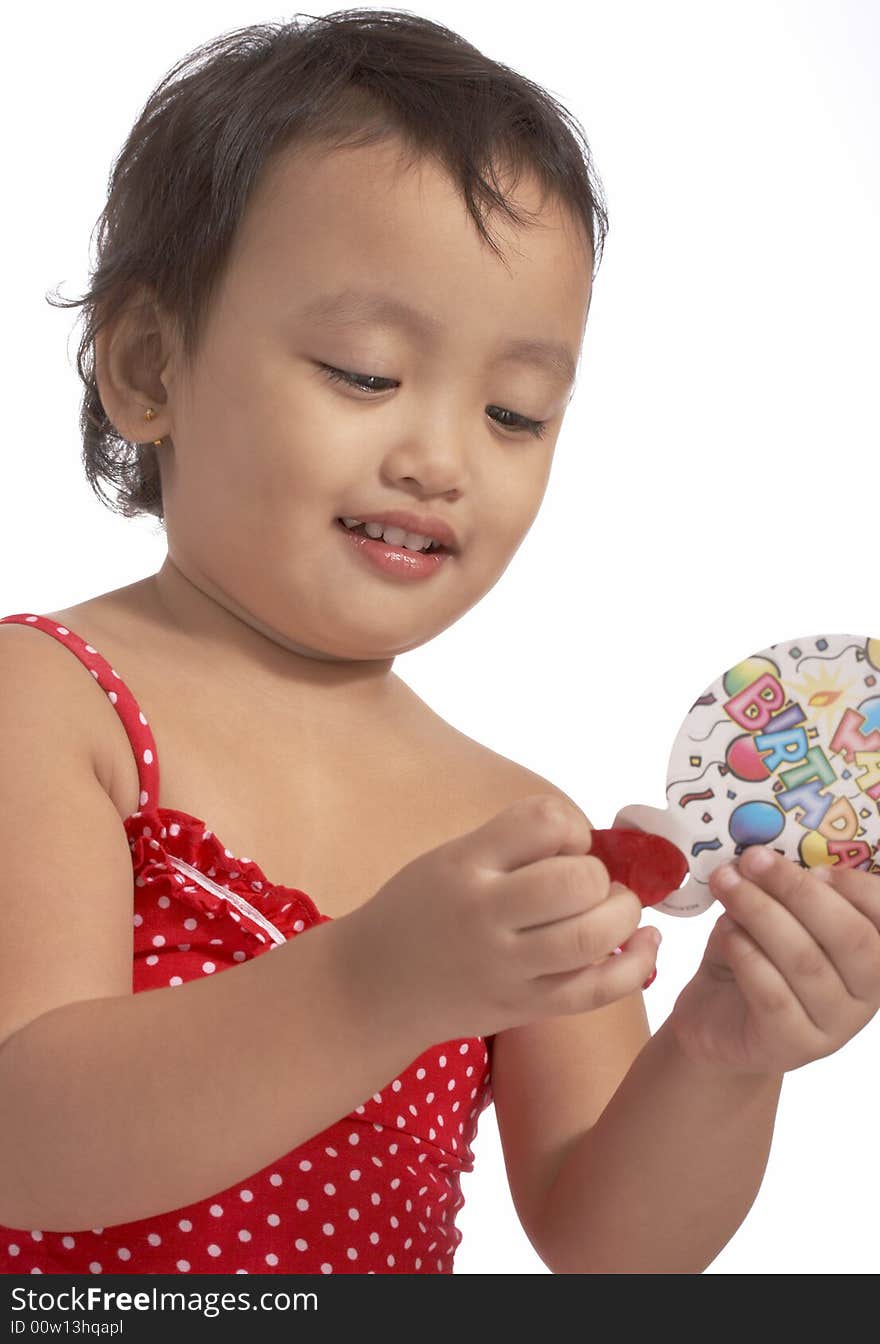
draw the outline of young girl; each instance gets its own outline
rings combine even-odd
[[[573,381],[607,222],[585,144],[547,94],[437,25],[408,14],[363,10],[244,30],[219,39],[154,92],[115,165],[80,355],[85,466],[91,483],[110,482],[120,513],[155,515],[167,530],[168,555],[157,574],[60,611],[11,613],[0,620],[0,845],[4,854],[0,982],[0,1269],[7,1273],[450,1273],[461,1236],[454,1223],[481,1113],[494,1099],[512,1196],[525,1233],[552,1272],[701,1272],[741,1224],[763,1177],[783,1073],[837,1049],[871,1019],[880,1002],[880,901],[876,877],[848,871],[828,885],[758,846],[714,893],[732,914],[713,927],[702,966],[652,1038],[641,995],[657,953],[638,900],[590,856],[590,821],[558,787],[454,730],[392,673],[394,658],[449,627],[496,584],[537,516]]]

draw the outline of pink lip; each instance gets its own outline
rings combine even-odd
[[[381,574],[405,581],[416,581],[426,579],[435,574],[449,561],[452,553],[446,549],[428,553],[407,550],[402,547],[394,546],[380,538],[376,540],[349,530],[341,521],[337,521],[336,526],[364,561]]]
[[[407,532],[429,537],[456,554],[459,549],[457,536],[449,524],[434,515],[424,515],[398,510],[389,510],[373,514],[350,513],[343,516],[357,518],[362,522],[380,523],[384,526],[397,526]]]

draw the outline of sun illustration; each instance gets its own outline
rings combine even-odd
[[[791,693],[805,712],[808,726],[818,726],[823,742],[829,742],[840,719],[842,710],[846,705],[849,679],[844,668],[824,667],[815,677],[805,671],[799,681],[790,680],[789,685]]]

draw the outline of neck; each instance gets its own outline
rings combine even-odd
[[[194,649],[201,661],[211,661],[212,675],[249,695],[299,707],[315,692],[324,706],[349,707],[358,713],[379,712],[404,685],[391,670],[394,658],[352,660],[292,642],[286,635],[261,622],[203,576],[184,572],[168,555],[158,572],[132,587],[141,589],[150,616]]]

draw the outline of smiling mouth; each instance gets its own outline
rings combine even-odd
[[[365,523],[361,523],[354,527],[347,527],[340,517],[336,517],[335,522],[344,532],[363,537],[367,540],[377,542],[384,546],[399,550],[412,555],[435,555],[441,553],[447,554],[451,552],[448,547],[432,541],[431,545],[426,549],[413,549],[405,547],[402,543],[392,543],[384,540],[381,535],[377,538],[373,537],[367,532]]]

